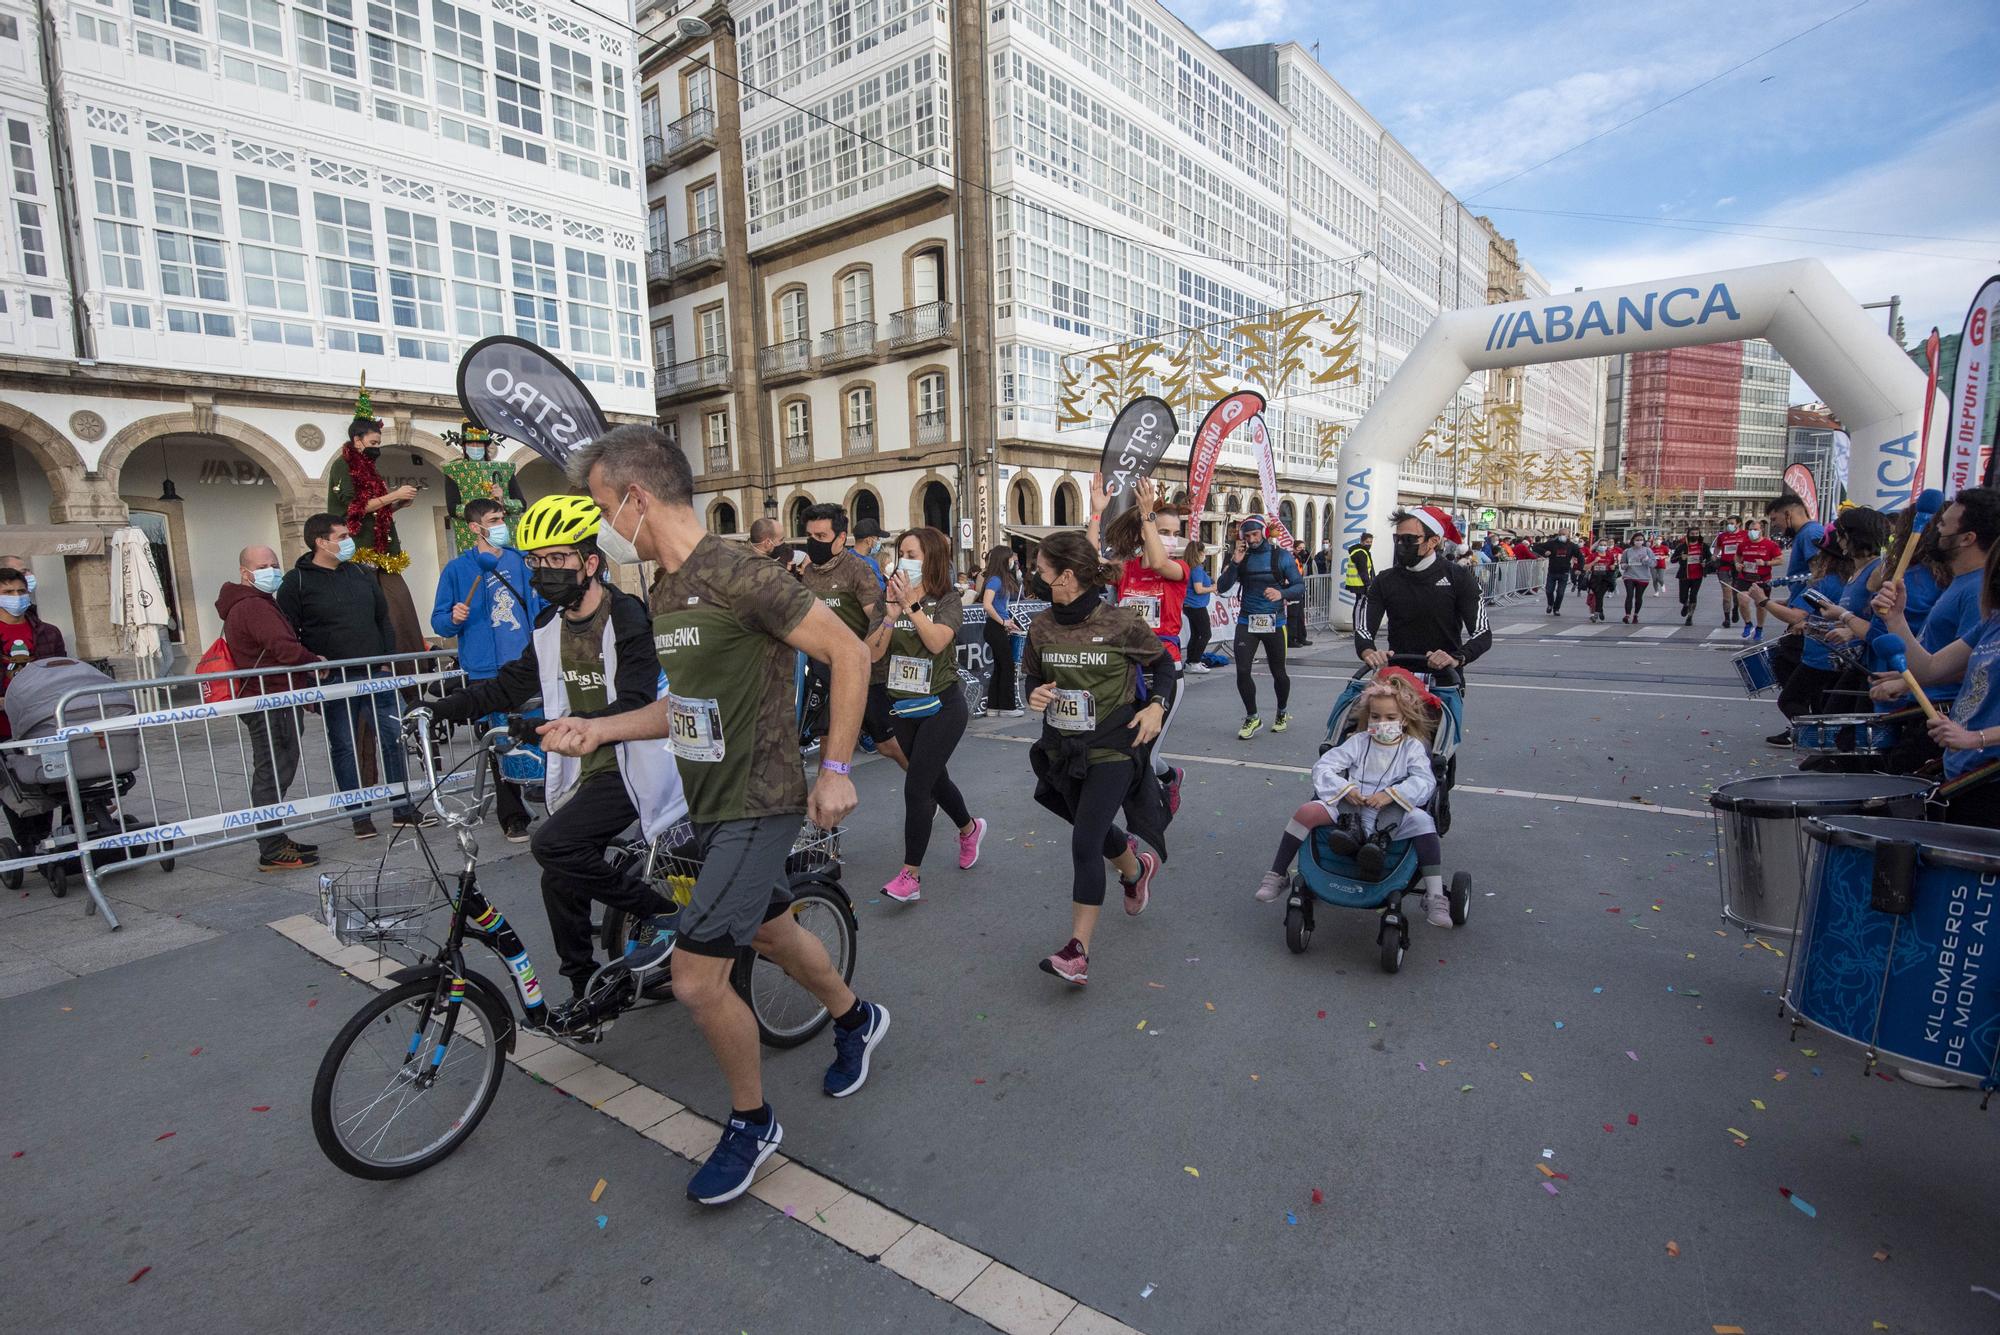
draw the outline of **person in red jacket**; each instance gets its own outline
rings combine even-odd
[[[1743,638],[1758,641],[1762,640],[1766,613],[1763,606],[1755,602],[1747,591],[1761,585],[1768,596],[1773,564],[1782,552],[1781,546],[1765,534],[1759,525],[1752,523],[1745,531],[1744,540],[1737,546],[1736,563],[1741,592],[1737,596],[1744,610],[1740,613],[1744,622]],[[1754,633],[1747,609],[1752,606],[1756,609]]]
[[[1744,538],[1740,521],[1732,517],[1712,541],[1711,550],[1720,589],[1722,593],[1723,627],[1727,628],[1735,623],[1738,616],[1737,602],[1732,592],[1742,586],[1737,566],[1737,552]]]
[[[18,671],[32,661],[68,657],[61,630],[36,616],[27,572],[19,566],[0,566],[0,740],[11,738],[11,728],[4,710],[6,688]],[[17,815],[11,807],[0,807],[5,810],[8,830],[16,846],[24,853],[34,853],[51,831],[56,817],[53,812],[25,816]]]
[[[238,670],[309,665],[323,660],[305,647],[272,596],[285,575],[273,548],[250,546],[239,552],[239,581],[223,585],[215,605],[223,620],[223,638]],[[251,755],[250,803],[258,809],[277,807],[296,776],[301,757],[296,707],[247,713],[238,717]],[[306,868],[318,863],[316,846],[291,840],[277,818],[258,823],[259,871],[276,872]],[[314,673],[234,679],[236,697],[258,697],[311,684]]]
[[[1615,588],[1623,550],[1603,534],[1598,534],[1591,544],[1584,561],[1587,574],[1587,595],[1593,623],[1605,621],[1605,600]]]

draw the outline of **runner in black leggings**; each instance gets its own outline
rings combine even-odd
[[[1252,670],[1255,649],[1261,644],[1273,679],[1277,711],[1272,726],[1273,733],[1285,731],[1289,723],[1287,708],[1291,683],[1285,666],[1286,638],[1285,601],[1303,595],[1305,582],[1293,557],[1268,540],[1264,518],[1253,514],[1241,522],[1235,542],[1216,589],[1224,594],[1240,584],[1243,589],[1241,612],[1235,628],[1233,647],[1238,689],[1245,708],[1245,720],[1237,736],[1248,741],[1262,728]]]

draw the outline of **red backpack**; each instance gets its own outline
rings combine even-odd
[[[195,671],[198,676],[225,674],[236,671],[238,667],[228,646],[226,636],[220,636],[208,646],[196,665]],[[200,682],[198,690],[204,704],[219,704],[235,699],[239,682],[231,679]]]

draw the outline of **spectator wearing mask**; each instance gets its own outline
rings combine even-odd
[[[447,564],[440,575],[430,620],[435,634],[457,639],[459,660],[468,682],[489,681],[526,649],[542,605],[532,590],[531,575],[520,553],[515,549],[504,503],[488,498],[477,498],[464,505],[464,518],[473,544]],[[520,786],[501,779],[498,756],[489,754],[496,794],[496,811],[506,840],[515,843],[528,842],[530,819]]]
[[[853,524],[851,550],[875,572],[877,578],[886,590],[886,576],[882,569],[876,550],[883,539],[884,533],[879,523],[871,519],[860,519]]]
[[[342,517],[327,512],[308,518],[304,531],[307,549],[284,578],[274,598],[307,649],[330,660],[387,656],[397,651],[389,603],[378,581],[352,560],[357,547]],[[357,721],[372,717],[381,745],[381,774],[389,788],[404,790],[392,818],[399,829],[435,825],[435,817],[420,814],[408,801],[397,692],[382,690],[327,703],[324,714],[331,766],[340,791],[351,792],[362,788],[356,749]],[[392,671],[388,664],[339,668],[340,682],[360,682]],[[379,833],[369,815],[356,816],[352,827],[356,839],[372,839]]]
[[[749,532],[749,547],[760,555],[777,559],[776,550],[781,544],[782,532],[777,520],[766,517],[760,517],[752,522]]]
[[[31,661],[67,656],[62,633],[52,624],[33,616],[32,595],[28,590],[27,573],[16,567],[0,568],[0,740],[7,740],[13,735],[4,711],[5,693],[15,674]],[[17,816],[11,808],[5,808],[13,840],[24,853],[34,851],[52,828],[55,812],[32,816]]]
[[[306,647],[273,598],[285,576],[275,551],[267,546],[249,546],[239,552],[239,579],[223,585],[214,606],[222,619],[222,635],[237,670],[307,666],[322,659]],[[267,808],[279,805],[297,775],[301,754],[297,709],[286,708],[247,713],[238,718],[250,756],[249,796],[254,807]],[[294,840],[275,819],[258,824],[258,871],[279,872],[308,868],[318,863],[317,846]],[[314,673],[237,678],[232,683],[236,699],[307,687],[314,679]]]
[[[1654,549],[1639,536],[1621,554],[1620,568],[1625,596],[1623,621],[1628,624],[1638,624],[1645,594],[1655,576],[1657,556]]]

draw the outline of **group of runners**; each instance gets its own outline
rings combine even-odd
[[[641,973],[674,956],[670,984],[704,1036],[728,1086],[733,1108],[717,1144],[687,1185],[691,1199],[717,1205],[741,1196],[784,1135],[763,1091],[756,1020],[729,982],[739,952],[753,948],[818,998],[832,1016],[835,1053],[822,1085],[832,1098],[859,1092],[891,1023],[888,1007],[856,995],[817,939],[789,915],[784,865],[804,822],[833,830],[857,807],[851,767],[864,723],[882,754],[903,769],[903,862],[883,893],[898,904],[918,903],[938,810],[954,823],[960,869],[976,865],[986,830],[950,773],[969,715],[954,656],[963,610],[945,534],[921,526],[901,535],[878,569],[849,549],[845,513],[829,505],[806,515],[806,567],[797,575],[748,546],[709,534],[693,508],[694,484],[686,459],[653,428],[627,425],[605,433],[575,457],[576,494],[544,497],[522,517],[519,543],[548,596],[529,649],[493,679],[428,703],[437,716],[466,721],[543,698],[552,814],[534,840],[558,951],[575,997],[551,1016],[557,1031],[587,1033],[592,900],[624,908],[640,924],[627,963]],[[1127,916],[1147,911],[1185,778],[1163,749],[1184,694],[1184,657],[1201,653],[1207,595],[1240,587],[1245,606],[1233,636],[1247,741],[1261,726],[1249,659],[1262,649],[1277,693],[1273,732],[1290,721],[1283,605],[1302,590],[1300,566],[1256,517],[1242,522],[1213,587],[1182,531],[1185,516],[1144,480],[1121,505],[1095,480],[1089,531],[1057,533],[1038,545],[1027,580],[991,561],[982,604],[1027,593],[1051,604],[1029,624],[1020,664],[1025,701],[1042,723],[1028,758],[1037,801],[1070,824],[1070,915],[1064,943],[1037,963],[1069,987],[1082,988],[1111,869]],[[1439,551],[1458,536],[1441,510],[1397,514],[1394,565],[1370,579],[1358,608],[1355,650],[1372,668],[1409,654],[1436,668],[1464,666],[1491,642],[1475,580]],[[578,877],[589,843],[601,847],[635,819],[650,833],[684,814],[701,869],[681,906],[607,865]],[[1396,793],[1347,787],[1323,804],[1328,822],[1369,810],[1364,836],[1395,827],[1382,808],[1420,792],[1409,765],[1366,770],[1395,776]],[[799,656],[822,708],[810,787],[798,744]],[[612,587],[607,571],[646,562],[657,571],[643,601]],[[1401,827],[1434,863],[1435,831],[1399,808]],[[1416,720],[1409,737],[1367,732],[1400,757],[1423,729]]]

